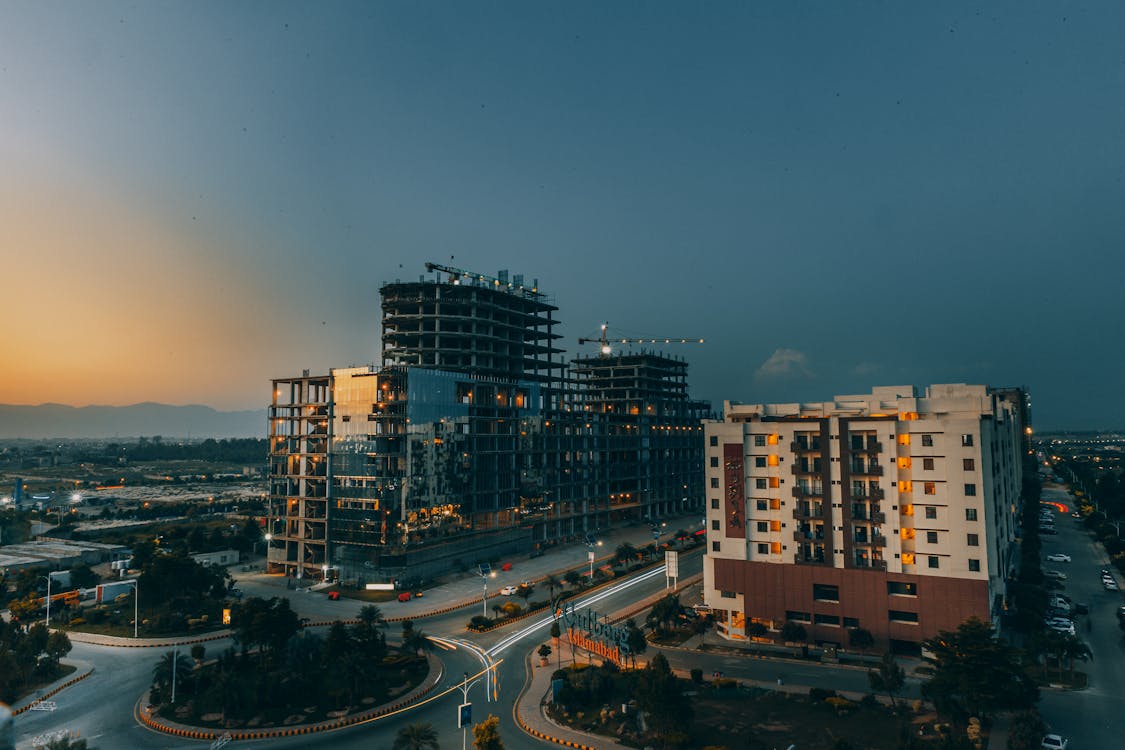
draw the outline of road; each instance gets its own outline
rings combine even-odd
[[[1080,520],[1070,518],[1069,514],[1060,514],[1056,520],[1057,535],[1042,535],[1044,555],[1061,551],[1071,556],[1072,563],[1043,562],[1043,567],[1061,570],[1068,575],[1064,592],[1075,602],[1089,603],[1089,617],[1079,616],[1076,626],[1079,636],[1086,640],[1094,656],[1093,660],[1078,667],[1089,675],[1089,688],[1081,691],[1043,690],[1040,708],[1044,719],[1053,730],[1071,739],[1070,750],[1120,747],[1125,736],[1125,672],[1122,668],[1125,638],[1117,625],[1116,608],[1125,602],[1119,592],[1106,591],[1100,581],[1100,569],[1109,565],[1103,548],[1091,539]],[[1049,485],[1043,489],[1043,499],[1064,503],[1073,509],[1073,500],[1062,486]]]

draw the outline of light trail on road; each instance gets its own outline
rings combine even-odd
[[[577,603],[574,608],[579,609],[593,605],[630,587],[646,581],[658,575],[665,575],[666,567],[662,566],[631,578],[619,584],[612,586]],[[490,656],[494,656],[538,629],[556,620],[553,612],[552,614],[505,637],[486,652]]]

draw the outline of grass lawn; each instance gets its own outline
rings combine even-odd
[[[37,680],[31,683],[28,687],[17,699],[18,700],[30,695],[46,687],[56,681],[66,677],[76,671],[77,667],[73,665],[64,663],[60,663],[56,674],[50,678]]]

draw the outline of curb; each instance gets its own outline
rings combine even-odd
[[[145,641],[139,643],[120,636],[103,636],[82,631],[65,631],[69,639],[75,642],[117,648],[167,648],[211,641],[232,637],[235,633],[230,630],[223,630],[187,640],[163,641],[154,642],[149,639],[136,639]],[[125,642],[118,643],[114,642],[110,643],[102,642],[96,638],[106,638],[121,639]],[[94,640],[82,638],[83,635],[94,636]]]
[[[422,688],[408,698],[361,713],[329,721],[285,727],[256,730],[246,729],[201,729],[180,725],[173,725],[151,715],[149,711],[139,705],[149,693],[142,694],[135,710],[137,717],[149,728],[162,733],[189,739],[212,740],[228,735],[231,741],[260,740],[296,736],[341,729],[370,721],[406,708],[422,699],[437,687],[442,671],[438,663],[437,676],[430,684]],[[430,664],[430,675],[434,675],[436,658],[427,653],[427,660]]]
[[[523,721],[519,713],[519,706],[527,695],[534,667],[531,663],[530,653],[526,658],[528,669],[528,682],[514,703],[512,711],[516,724],[524,733],[541,740],[566,747],[573,748],[577,750],[599,750],[596,747],[568,740],[561,739],[547,734],[531,727]],[[542,711],[542,705],[539,710]]]
[[[56,695],[63,690],[90,676],[94,670],[91,666],[91,669],[83,674],[73,678],[40,696],[33,702],[21,708],[12,710],[12,715],[16,716],[30,710],[31,706],[40,701],[48,699]]]

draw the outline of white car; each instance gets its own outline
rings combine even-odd
[[[1056,562],[1064,562],[1068,563],[1071,562],[1071,558],[1069,555],[1061,553],[1054,553],[1047,556],[1046,559],[1047,561]]]
[[[1114,591],[1119,590],[1119,587],[1115,580],[1108,579],[1103,579],[1103,585],[1106,590]]]
[[[500,589],[499,593],[504,596],[511,596],[516,594],[518,590],[516,586],[507,586]]]
[[[1041,744],[1042,750],[1067,750],[1068,744],[1068,740],[1057,734],[1048,734],[1043,737]]]
[[[1064,633],[1071,635],[1077,635],[1073,624],[1069,625],[1055,624],[1048,624],[1047,627],[1055,632]]]
[[[1052,578],[1056,580],[1067,580],[1067,575],[1060,571],[1054,570],[1043,570],[1043,576],[1048,578]]]

